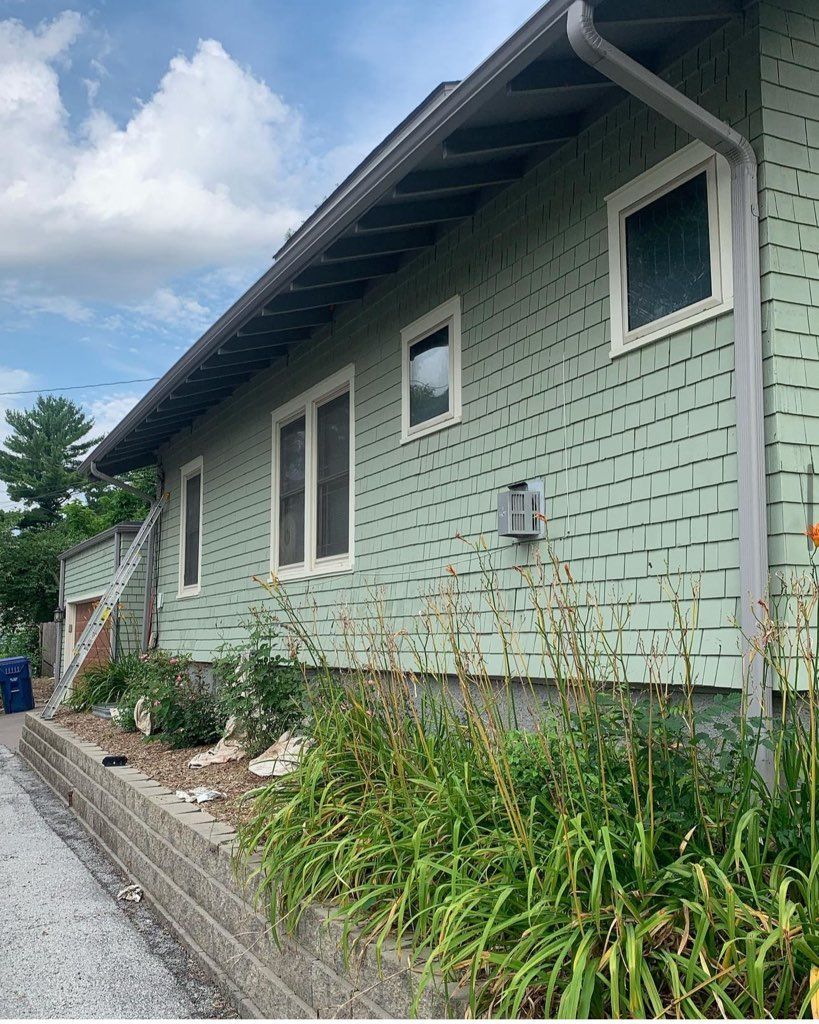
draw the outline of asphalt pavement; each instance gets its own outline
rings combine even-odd
[[[73,815],[7,744],[0,746],[0,1018],[190,1018],[234,1016],[186,952],[154,917],[145,901],[138,904],[117,901],[116,894],[129,882],[114,869]],[[19,716],[0,717],[1,743],[15,742]]]

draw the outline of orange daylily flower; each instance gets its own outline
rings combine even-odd
[[[819,548],[819,521],[806,529],[805,534],[813,543],[815,547]]]

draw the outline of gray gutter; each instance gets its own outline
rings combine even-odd
[[[763,398],[763,376],[757,168],[756,154],[748,140],[601,37],[594,24],[592,6],[585,0],[575,0],[567,12],[567,32],[570,44],[579,58],[654,110],[725,157],[731,169],[734,322],[735,395],[737,430],[740,599],[740,625],[743,632],[749,718],[771,719],[771,693],[764,688],[761,657],[752,658],[749,640],[757,632],[756,603],[764,598],[768,589],[767,516]],[[761,747],[760,758],[770,760],[769,752]],[[770,774],[770,764],[762,764],[763,768]]]
[[[371,164],[366,162],[358,177],[351,181],[334,204],[318,219],[310,218],[283,249],[280,258],[249,290],[218,319],[86,458],[79,468],[81,473],[89,474],[92,462],[100,462],[207,357],[212,354],[249,319],[260,306],[266,304],[379,198],[402,178],[415,162],[427,155],[512,77],[543,52],[551,38],[564,35],[563,20],[573,0],[550,0],[473,72],[450,92],[443,90],[440,101],[424,118],[411,122],[386,153],[376,149],[377,159]]]
[[[294,243],[320,219],[327,215],[331,209],[339,204],[355,183],[367,170],[382,160],[400,138],[423,121],[432,109],[453,92],[459,84],[456,80],[442,83],[438,86],[402,120],[389,133],[346,177],[340,184],[305,220],[279,248],[274,255],[274,260],[279,260]]]

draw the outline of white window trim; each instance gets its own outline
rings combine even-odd
[[[461,297],[457,295],[405,327],[401,331],[402,387],[401,444],[404,444],[450,426],[462,420],[461,380]],[[450,326],[449,392],[449,408],[446,412],[413,427],[410,426],[410,372],[409,355],[411,346],[446,325]]]
[[[182,466],[180,472],[180,504],[178,586],[177,598],[197,597],[201,592],[202,567],[203,519],[203,505],[204,485],[203,460],[201,456]],[[188,478],[200,474],[199,517],[199,535],[197,581],[195,585],[184,586],[185,536],[185,523],[187,500],[186,485]]]
[[[352,571],[354,563],[355,447],[354,365],[350,364],[274,411],[272,415],[271,529],[270,567],[272,573],[281,580],[295,580]],[[349,428],[349,527],[348,550],[346,554],[318,559],[314,556],[316,535],[317,448],[315,441],[317,411],[319,407],[344,392],[349,392],[350,423]],[[281,427],[303,414],[305,418],[305,562],[280,567],[278,563],[279,539],[279,443]]]
[[[701,142],[694,142],[607,196],[610,288],[611,354],[612,358],[720,315],[733,308],[733,294],[730,169],[726,160]],[[628,216],[703,171],[707,173],[712,290],[710,297],[634,330],[627,330],[627,283],[624,223]]]

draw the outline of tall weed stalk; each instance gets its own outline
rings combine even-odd
[[[698,700],[696,675],[697,599],[667,585],[673,628],[643,644],[647,686],[637,695],[630,686],[625,640],[631,608],[597,602],[555,558],[519,573],[531,614],[515,616],[536,637],[537,658],[515,630],[483,542],[477,542],[484,606],[472,608],[454,568],[450,584],[428,600],[416,633],[394,628],[377,593],[367,623],[344,619],[345,672],[339,675],[281,584],[266,583],[294,649],[310,662],[311,747],[295,773],[264,788],[240,837],[240,857],[261,853],[252,882],[277,925],[293,927],[311,901],[330,903],[378,949],[390,936],[415,957],[422,987],[438,976],[467,988],[473,1015],[551,1017],[781,1017],[809,1013],[812,969],[819,967],[819,867],[816,819],[817,738],[816,579],[795,580],[776,608],[761,607],[753,647],[781,701],[775,729],[744,721],[742,694]],[[757,744],[772,745],[778,783],[770,789],[755,767]],[[487,615],[497,639],[494,660],[485,652]],[[524,731],[515,720],[522,709],[530,720]]]

